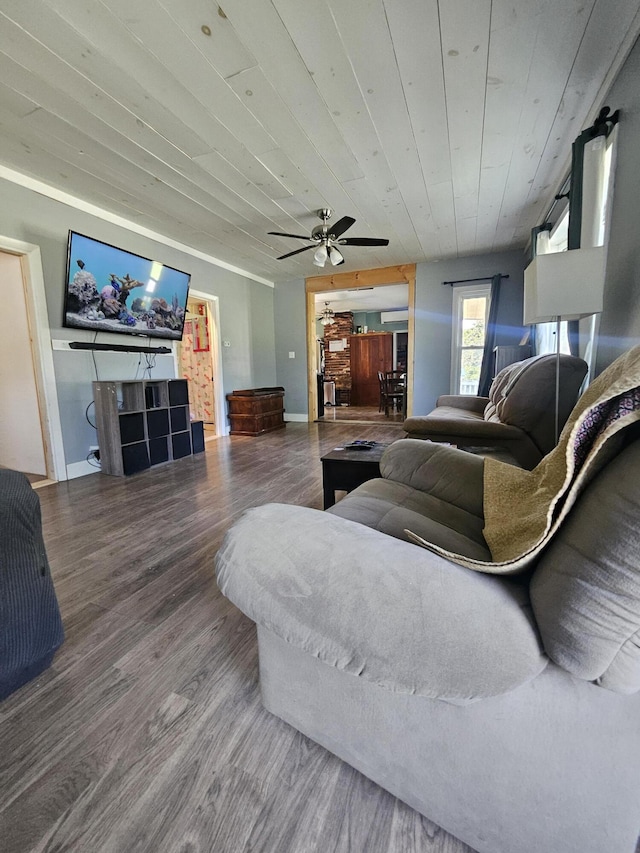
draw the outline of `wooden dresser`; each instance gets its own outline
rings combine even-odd
[[[277,429],[285,427],[284,416],[284,387],[268,387],[263,388],[236,390],[226,396],[229,408],[230,434],[239,435],[257,436]]]

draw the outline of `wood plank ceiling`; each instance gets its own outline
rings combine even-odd
[[[568,167],[570,143],[588,121],[640,30],[640,0],[293,0],[189,0],[0,0],[0,163],[271,281],[320,273],[309,251],[280,262],[276,257],[305,243],[266,235],[269,230],[306,234],[319,222],[314,211],[326,206],[358,220],[346,236],[389,237],[388,248],[345,247],[346,262],[337,271],[443,258],[524,246],[531,228],[543,216]]]

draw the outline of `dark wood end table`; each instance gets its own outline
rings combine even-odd
[[[368,480],[376,478],[380,476],[379,462],[383,453],[389,445],[385,444],[377,444],[368,450],[335,449],[321,457],[323,477],[324,510],[335,504],[335,491],[340,490],[349,492]]]

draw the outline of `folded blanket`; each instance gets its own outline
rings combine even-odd
[[[493,558],[491,562],[475,560],[453,553],[427,542],[409,531],[405,531],[412,541],[472,570],[498,574],[512,574],[525,570],[550,541],[585,486],[618,451],[624,439],[624,429],[640,419],[640,345],[619,358],[594,380],[577,403],[562,432],[558,444],[531,472],[488,458],[484,465],[484,536]]]

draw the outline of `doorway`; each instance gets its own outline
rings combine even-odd
[[[413,391],[415,264],[315,277],[306,280],[308,356],[308,391],[310,420],[325,422],[402,423],[405,416],[400,406],[385,410],[380,405],[380,374],[395,370],[402,372],[407,414],[411,412]]]
[[[0,236],[0,279],[2,285],[5,314],[10,320],[3,331],[0,353],[0,465],[24,472],[35,486],[67,479],[49,328],[39,246]]]
[[[226,434],[222,389],[222,379],[217,297],[198,291],[190,290],[183,336],[177,356],[177,373],[189,381],[189,395],[192,420],[204,422],[205,440]]]

